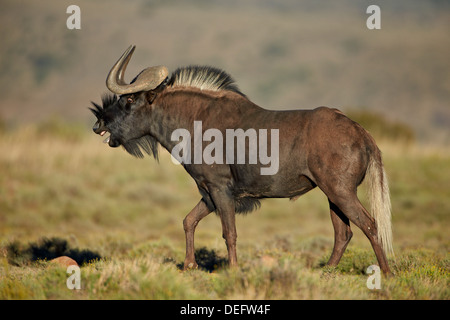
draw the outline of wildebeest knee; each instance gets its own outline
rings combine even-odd
[[[353,233],[351,230],[348,230],[345,235],[346,237],[345,242],[347,242],[347,243],[352,239]]]
[[[198,221],[193,221],[187,217],[185,217],[183,221],[183,227],[185,232],[193,231],[198,223]]]

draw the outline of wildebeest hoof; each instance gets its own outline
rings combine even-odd
[[[184,267],[183,269],[185,270],[189,270],[198,269],[198,267],[197,263],[193,262],[186,264],[185,262]]]

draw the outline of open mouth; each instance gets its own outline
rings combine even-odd
[[[105,144],[109,143],[110,139],[110,136],[108,136],[104,141],[103,139],[103,143],[107,143]],[[101,132],[100,135],[103,136],[108,132],[105,130]]]

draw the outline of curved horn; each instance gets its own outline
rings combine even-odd
[[[119,95],[133,93],[141,91],[147,91],[155,89],[160,84],[161,84],[168,75],[168,69],[164,66],[157,66],[144,69],[134,80],[131,84],[127,84],[124,79],[125,70],[136,47],[137,46],[131,45],[123,54],[111,69],[106,80],[106,85],[109,90]]]

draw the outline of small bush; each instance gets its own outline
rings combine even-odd
[[[228,263],[228,260],[225,258],[217,256],[216,252],[213,250],[208,250],[207,248],[203,247],[204,248],[197,249],[195,253],[195,258],[199,267],[207,271],[211,272],[223,267]]]
[[[81,141],[86,134],[87,130],[83,125],[76,123],[72,123],[68,121],[65,121],[56,116],[53,116],[41,122],[36,125],[36,131],[39,136],[44,137],[50,137],[60,139],[71,142],[77,142]]]
[[[9,263],[18,266],[25,265],[31,262],[35,262],[43,260],[50,260],[62,256],[68,256],[77,262],[80,266],[91,261],[101,259],[100,255],[97,253],[87,249],[82,249],[84,250],[70,248],[68,244],[67,240],[55,237],[51,238],[43,238],[36,242],[30,243],[24,248],[22,248],[21,244],[17,241],[10,243],[7,247],[7,258]]]

